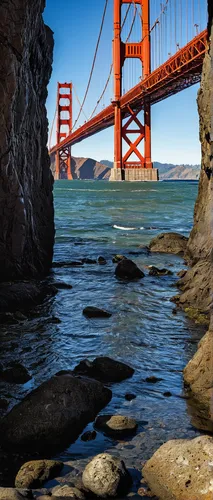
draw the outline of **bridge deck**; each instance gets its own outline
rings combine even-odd
[[[145,98],[149,97],[150,101],[152,105],[162,100],[183,90],[200,81],[202,67],[204,56],[208,46],[208,37],[207,30],[205,30],[190,41],[185,47],[181,49],[165,63],[134,87],[130,91],[123,95],[120,102],[122,111],[123,118],[130,115],[128,106],[135,110],[143,109]],[[68,146],[73,145],[92,135],[113,125],[114,121],[114,107],[112,103],[102,111],[71,134],[59,144],[54,146],[50,151],[51,154]]]

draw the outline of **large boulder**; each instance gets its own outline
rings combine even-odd
[[[136,431],[137,427],[137,422],[132,418],[121,415],[101,415],[96,418],[95,423],[95,427],[99,430],[103,431],[107,435],[115,438],[116,439],[120,439],[129,436],[133,435]]]
[[[3,447],[21,450],[29,450],[31,453],[37,451],[48,453],[51,451],[61,449],[77,438],[87,424],[94,419],[97,414],[111,399],[112,393],[99,382],[79,377],[75,377],[69,374],[59,376],[55,376],[43,384],[24,398],[22,402],[15,406],[4,418],[1,423],[0,436]]]
[[[127,378],[131,377],[134,373],[134,369],[128,365],[116,360],[114,360],[108,357],[99,357],[95,358],[92,362],[88,360],[84,360],[79,363],[74,369],[74,373],[85,375],[91,378],[107,383],[119,382]]]
[[[212,411],[213,391],[213,370],[212,366],[213,354],[213,330],[209,330],[198,345],[198,350],[185,368],[184,371],[184,381],[186,386],[189,390],[194,400],[199,404],[197,409],[199,414],[212,422],[212,431],[213,429],[213,415]]]
[[[99,497],[103,498],[112,497],[118,496],[126,493],[131,485],[131,477],[126,468],[124,463],[118,458],[114,457],[107,453],[103,453],[96,456],[86,467],[83,473],[82,479],[83,481],[84,487]]]
[[[15,480],[15,484],[16,488],[38,488],[42,486],[46,481],[55,477],[60,472],[63,467],[63,463],[58,461],[50,460],[36,460],[25,463],[22,466],[18,472]]]
[[[118,264],[115,270],[115,276],[119,278],[131,280],[143,278],[145,276],[141,269],[138,268],[138,267],[132,260],[128,259],[122,259]]]
[[[189,239],[179,233],[171,232],[169,233],[162,233],[153,239],[151,241],[149,245],[149,250],[153,252],[167,253],[180,254],[185,252],[188,240]]]
[[[158,449],[157,451],[145,465],[142,472],[144,477],[153,493],[161,500],[212,500],[213,496],[213,439],[208,436],[203,436],[190,440],[175,440],[169,441]]]

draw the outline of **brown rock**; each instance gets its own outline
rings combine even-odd
[[[188,238],[180,234],[172,232],[168,233],[162,233],[152,240],[151,241],[149,247],[150,251],[154,252],[167,253],[172,253],[177,254],[184,253],[186,249],[187,241],[188,243]]]
[[[27,499],[25,500],[32,498],[31,492],[28,490],[17,490],[14,488],[6,488],[0,487],[0,500],[22,500]]]
[[[96,418],[95,423],[95,427],[100,430],[102,430],[106,434],[118,438],[122,438],[131,435],[135,433],[137,428],[137,422],[132,418],[120,415],[101,415]]]
[[[78,489],[77,488],[66,485],[62,485],[64,486],[56,486],[52,491],[54,497],[58,499],[59,497],[62,498],[66,497],[67,498],[75,499],[84,500],[85,498],[84,494]]]
[[[190,440],[176,440],[170,441],[163,445],[157,451],[146,464],[143,469],[142,473],[152,492],[161,500],[212,500],[213,494],[213,439],[208,436],[203,436]]]
[[[41,0],[30,1],[26,0],[10,0],[0,3],[0,38],[1,42],[0,65],[0,85],[1,89],[0,98],[0,147],[1,165],[0,200],[0,280],[32,275],[39,275],[47,271],[51,265],[54,239],[53,200],[52,192],[53,182],[47,148],[47,137],[48,125],[45,106],[47,94],[47,87],[51,73],[53,45],[53,39],[51,30],[45,26],[42,17],[45,3]]]
[[[105,453],[96,456],[86,467],[83,473],[82,479],[85,488],[92,492],[99,497],[103,498],[116,496],[123,494],[127,492],[131,484],[131,477],[125,467],[124,463],[117,458]]]
[[[38,488],[44,484],[48,480],[53,478],[60,472],[63,467],[63,463],[58,461],[50,460],[37,460],[24,463],[18,472],[15,480],[15,484],[16,488],[34,488],[32,489]]]

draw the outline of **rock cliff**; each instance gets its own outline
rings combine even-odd
[[[45,0],[1,0],[0,5],[0,153],[0,280],[38,275],[48,270],[51,263],[54,238],[53,203],[52,190],[53,182],[47,148],[47,136],[48,126],[45,107],[45,103],[47,95],[47,86],[51,73],[53,46],[53,38],[51,30],[43,23],[42,15],[45,5]]]
[[[212,301],[212,275],[213,221],[213,145],[212,138],[213,106],[213,70],[211,61],[213,56],[212,41],[204,61],[202,77],[200,89],[198,95],[198,108],[200,119],[200,138],[202,150],[202,162],[199,186],[199,190],[194,212],[194,225],[188,241],[186,257],[192,268],[188,272],[180,283],[183,293],[180,302],[184,305],[191,305],[203,310],[210,309]],[[213,14],[213,5],[209,0],[209,36],[211,41],[213,32],[212,22]]]

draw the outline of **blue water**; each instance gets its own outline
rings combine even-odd
[[[6,367],[12,357],[25,365],[33,376],[33,380],[24,386],[1,384],[2,397],[10,397],[10,407],[34,387],[38,385],[60,369],[71,369],[82,359],[87,357],[91,359],[102,354],[121,360],[133,366],[136,372],[132,378],[119,384],[113,385],[113,399],[104,412],[133,416],[139,423],[138,435],[132,440],[133,446],[131,453],[128,444],[117,443],[98,434],[96,441],[84,443],[79,439],[59,456],[65,460],[80,460],[105,450],[122,456],[128,465],[141,469],[140,463],[149,457],[160,444],[168,439],[195,435],[187,410],[187,402],[183,397],[183,387],[182,370],[195,351],[197,342],[203,333],[203,328],[198,327],[181,312],[173,314],[174,304],[170,300],[177,292],[175,285],[177,272],[185,267],[182,257],[163,254],[149,254],[141,247],[162,231],[177,231],[188,236],[192,227],[194,206],[198,186],[197,182],[121,183],[111,183],[103,181],[56,181],[54,187],[56,232],[54,262],[67,262],[87,257],[96,259],[101,255],[108,261],[104,267],[96,264],[73,267],[53,268],[49,281],[61,280],[72,285],[72,290],[60,290],[57,295],[37,308],[34,315],[19,326],[11,326],[8,337],[8,327],[3,327],[1,334],[2,351],[1,362]],[[128,283],[117,280],[114,274],[115,266],[112,262],[112,256],[117,253],[132,258],[145,273],[145,279]],[[83,308],[89,305],[101,306],[112,312],[112,318],[99,320],[88,320],[82,314]],[[167,267],[174,272],[173,276],[153,277],[148,275],[148,265]],[[163,379],[156,384],[149,384],[144,380],[152,374]],[[125,401],[124,394],[131,391],[138,397],[130,402]],[[166,398],[162,395],[166,391],[171,391],[172,397]]]

